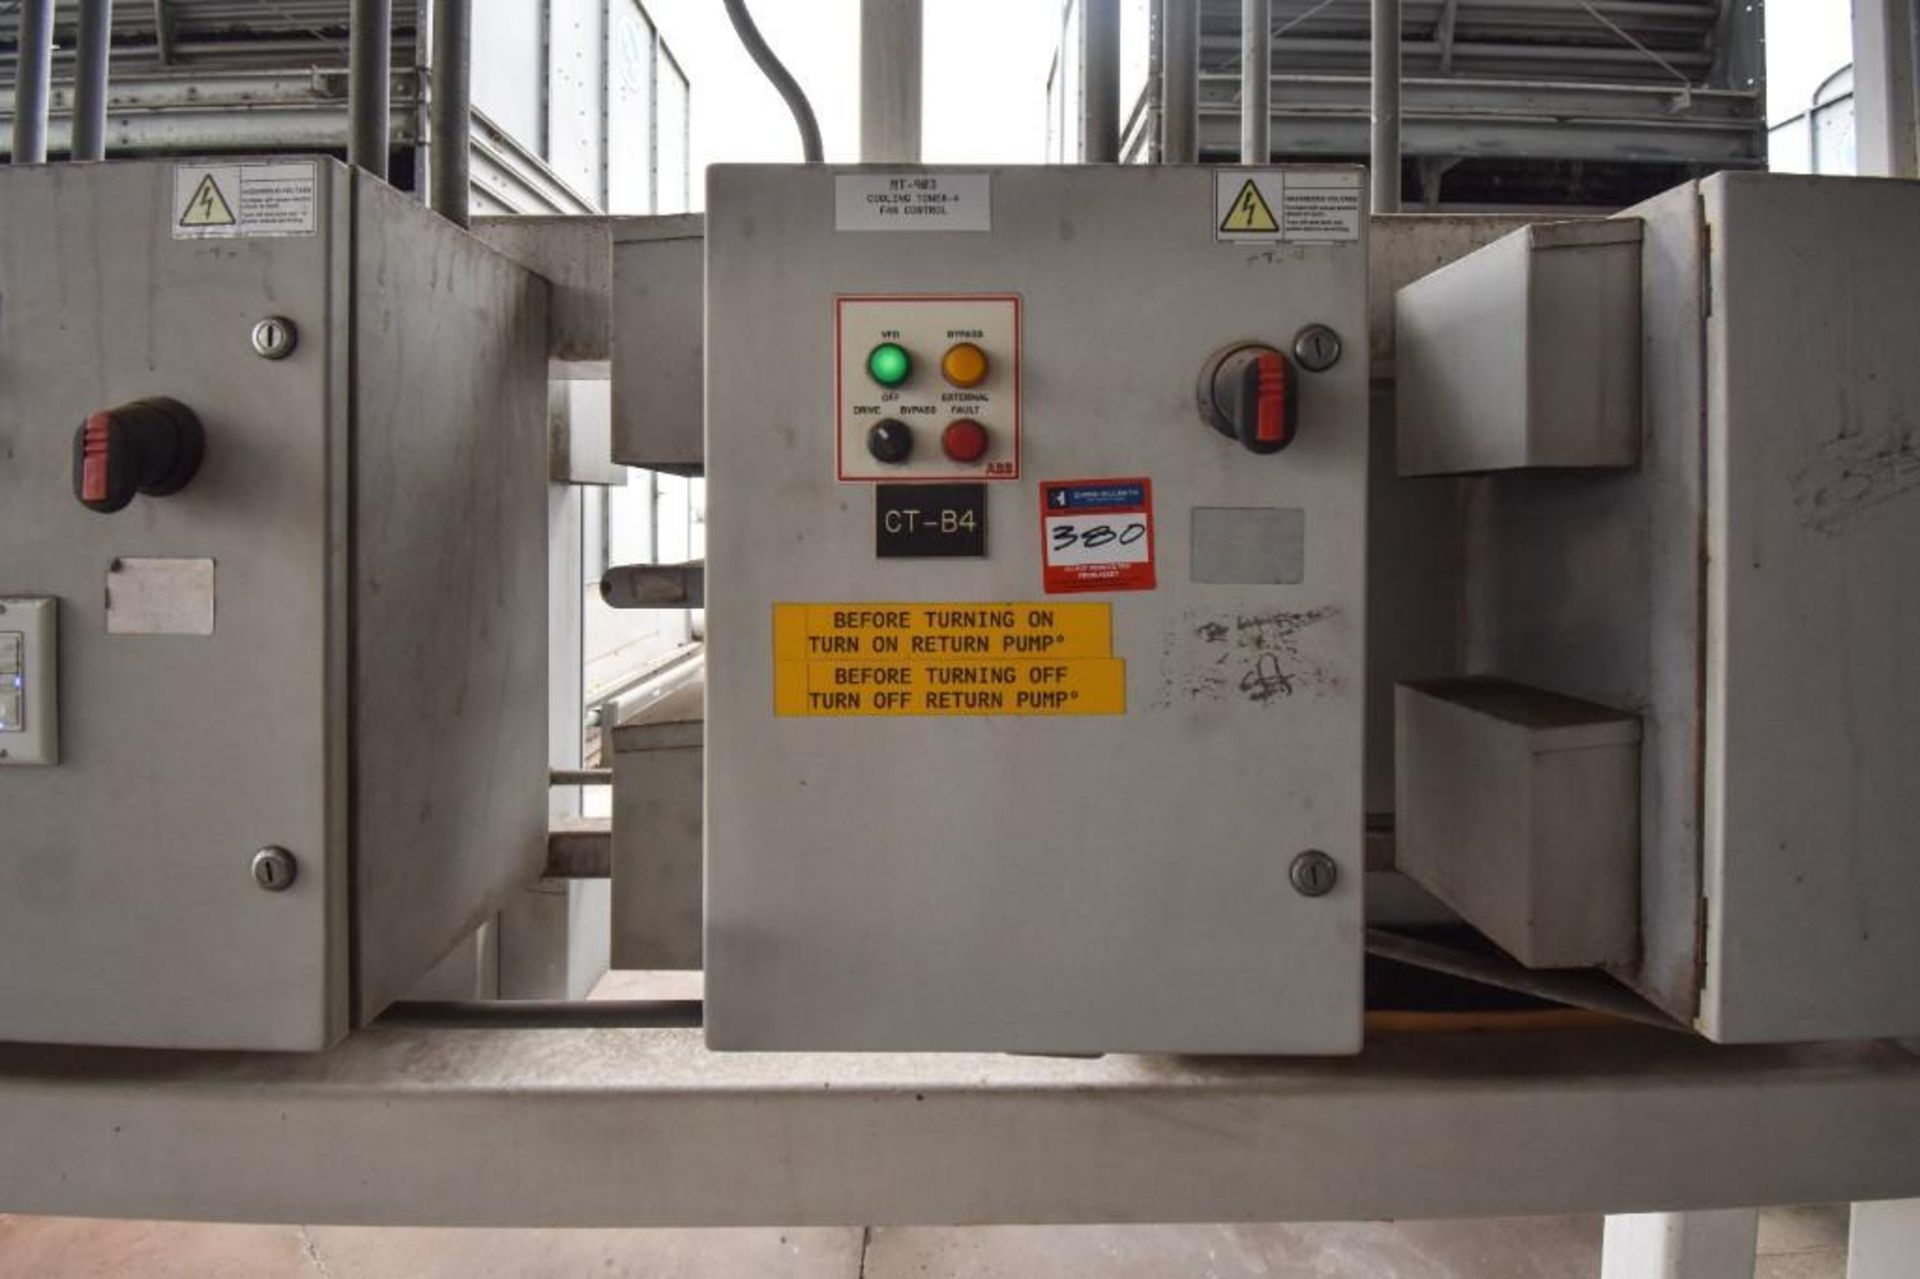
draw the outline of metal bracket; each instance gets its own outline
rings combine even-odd
[[[669,565],[625,565],[608,569],[601,580],[600,589],[603,600],[611,607],[621,609],[672,609],[704,607],[704,562],[693,562]]]
[[[1888,1043],[1733,1048],[1643,1029],[1380,1035],[1352,1059],[1057,1058],[959,1054],[711,1054],[692,1030],[587,1029],[521,1030],[378,1024],[323,1054],[147,1052],[0,1045],[0,1131],[31,1158],[0,1159],[0,1200],[12,1213],[340,1223],[582,1227],[1035,1222],[1310,1221],[1718,1208],[1781,1202],[1882,1200],[1920,1195],[1920,1059]],[[471,1007],[440,1011],[471,1026]]]

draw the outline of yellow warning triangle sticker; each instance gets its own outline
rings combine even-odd
[[[1248,179],[1237,194],[1219,228],[1221,233],[1273,233],[1280,229],[1270,207],[1253,180]]]
[[[232,226],[238,221],[212,174],[206,174],[201,180],[180,216],[179,226],[186,227]]]

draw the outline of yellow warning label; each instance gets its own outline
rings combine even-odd
[[[234,226],[237,220],[226,198],[212,174],[207,174],[202,179],[187,202],[178,223],[183,227]]]
[[[1222,233],[1271,233],[1279,231],[1279,225],[1268,203],[1252,179],[1247,179],[1237,194],[1219,228]]]
[[[774,605],[775,712],[782,716],[920,715],[1117,715],[1125,712],[1125,662],[1111,654],[1111,605],[1104,603],[851,603]]]
[[[1125,713],[1125,663],[1118,658],[1031,662],[776,662],[776,712],[782,716],[889,715],[1111,715]]]
[[[920,603],[912,604],[775,604],[775,657],[784,660],[874,657],[890,659],[984,658],[1009,656],[1066,658],[1111,657],[1111,605],[1104,603]]]

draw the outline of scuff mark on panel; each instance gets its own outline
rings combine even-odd
[[[1175,616],[1162,645],[1160,690],[1154,704],[1163,708],[1184,703],[1237,700],[1270,706],[1297,695],[1332,687],[1336,681],[1312,650],[1311,631],[1335,615],[1336,609],[1326,607],[1304,610],[1280,610],[1256,613],[1218,613],[1192,609]]]
[[[1896,422],[1880,431],[1864,434],[1843,434],[1822,444],[1794,477],[1792,484],[1794,502],[1804,527],[1832,535],[1877,507],[1920,488],[1920,450],[1912,430]]]

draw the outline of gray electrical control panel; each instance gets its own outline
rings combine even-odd
[[[1403,684],[1398,709],[1399,865],[1528,964],[1600,963],[1674,1018],[1725,1044],[1903,1037],[1920,1033],[1920,860],[1914,858],[1920,752],[1920,597],[1912,562],[1920,537],[1920,368],[1913,360],[1920,190],[1914,183],[1733,172],[1675,188],[1599,226],[1522,231],[1400,291],[1399,457],[1409,471],[1486,470],[1459,483],[1459,666],[1479,678]],[[1626,351],[1633,379],[1556,376],[1467,336],[1478,325],[1547,340],[1546,369]],[[1577,304],[1593,312],[1579,324],[1541,323]],[[1637,445],[1604,446],[1625,422]]]
[[[716,167],[707,201],[706,458],[709,479],[706,985],[708,1042],[719,1048],[1333,1053],[1357,1050],[1361,1033],[1362,673],[1367,411],[1363,176],[1358,170],[1277,168],[839,169]]]
[[[0,172],[0,671],[22,702],[0,696],[0,752],[58,733],[32,767],[0,767],[0,1040],[203,1048],[317,1050],[380,1011],[541,863],[546,819],[546,286],[394,190],[324,159],[14,167]]]

